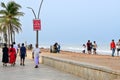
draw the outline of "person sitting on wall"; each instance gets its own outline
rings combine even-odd
[[[61,47],[59,43],[57,46],[57,53],[60,53],[60,49]]]
[[[54,45],[54,53],[57,53],[58,49],[57,45],[58,47],[58,45],[57,41]]]

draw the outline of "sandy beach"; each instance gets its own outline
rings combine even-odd
[[[50,54],[49,49],[43,49],[45,48],[41,49],[41,53],[42,51],[41,55],[48,55],[61,58],[73,60],[87,63],[100,66],[104,66],[111,69],[119,71],[120,69],[120,57],[116,57],[118,56],[114,57],[106,55],[101,55],[97,54],[99,55],[87,54],[80,53],[65,51],[60,51],[62,52],[55,54],[57,53],[51,53]]]

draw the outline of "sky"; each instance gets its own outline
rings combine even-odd
[[[42,28],[40,32],[39,30],[39,44],[52,44],[55,42],[57,42],[61,44],[78,44],[85,43],[89,40],[98,42],[99,43],[109,43],[113,38],[117,42],[120,37],[120,0],[44,0],[43,3],[41,10],[40,17],[42,24],[41,22]],[[21,43],[27,41],[27,43],[30,43],[35,44],[36,42],[36,33],[33,29],[33,22],[34,16],[31,10],[26,7],[32,7],[36,14],[37,15],[39,7],[41,0],[12,0],[14,1],[22,6],[21,11],[25,13],[23,17],[20,17],[21,22],[22,26],[22,32],[16,35],[16,41],[17,43]],[[6,3],[11,0],[0,0],[1,2],[5,2]],[[1,10],[1,6],[0,8]]]

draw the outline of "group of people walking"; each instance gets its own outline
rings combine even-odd
[[[92,54],[92,50],[93,50],[93,54],[97,54],[96,49],[97,51],[97,46],[96,41],[93,41],[93,44],[89,39],[88,41],[85,46],[85,44],[82,45],[83,49],[83,51],[81,52],[86,53],[86,47],[87,49],[88,54]]]
[[[14,42],[11,46],[10,44],[10,46],[8,49],[7,44],[4,44],[4,47],[2,49],[3,54],[2,57],[3,66],[7,66],[8,63],[12,65],[10,66],[15,66],[16,62],[16,59],[19,52],[20,60],[20,64],[21,66],[25,66],[25,58],[27,55],[27,50],[25,46],[24,47],[24,43],[22,43],[22,45],[18,47],[17,44],[16,46]],[[36,68],[38,68],[39,60],[39,55],[41,52],[39,46],[38,48],[38,44],[37,43],[34,49],[33,47],[32,53],[34,57],[35,67]]]
[[[117,48],[117,56],[119,56],[120,46],[120,39],[118,40],[119,41],[115,43],[114,39],[113,39],[110,44],[110,48],[112,51],[112,57],[116,56],[115,55],[115,51]]]
[[[13,66],[17,63],[15,63],[16,61],[18,51],[18,47],[15,43],[14,41],[13,45],[12,43],[8,49],[7,44],[4,44],[4,47],[2,49],[3,54],[2,58],[3,66],[7,66],[7,63],[10,63],[12,67]],[[24,43],[22,43],[22,46],[20,48],[20,54],[19,52],[20,58],[20,65],[24,65],[22,66],[26,65],[24,64],[26,53],[26,48],[24,47]]]

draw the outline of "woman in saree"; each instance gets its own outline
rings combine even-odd
[[[9,62],[11,65],[12,66],[16,65],[15,64],[16,52],[15,47],[14,49],[12,44],[11,47],[9,49]]]

